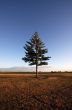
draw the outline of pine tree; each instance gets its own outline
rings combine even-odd
[[[25,50],[25,57],[21,59],[25,61],[25,62],[29,62],[29,65],[36,65],[36,76],[37,78],[38,70],[38,66],[45,65],[49,64],[45,61],[50,59],[50,57],[46,57],[45,54],[46,53],[49,51],[46,49],[45,50],[45,45],[44,44],[41,40],[38,33],[36,32],[35,32],[31,39],[29,40],[31,41],[27,41],[24,48]]]

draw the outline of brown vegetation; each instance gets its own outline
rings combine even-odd
[[[70,75],[66,74],[52,74],[46,75],[48,74],[43,75],[39,75],[38,79],[35,78],[34,74],[29,76],[27,75],[21,74],[8,74],[0,75],[0,110],[71,110],[72,108],[72,73],[68,74]]]

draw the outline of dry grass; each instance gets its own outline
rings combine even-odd
[[[23,75],[25,74],[8,74],[0,75],[0,110],[72,110],[72,73],[68,75],[69,74],[58,74],[58,75],[53,73],[51,76],[51,74],[47,75],[39,75],[38,79],[36,79],[34,74],[32,75],[33,74],[28,75],[30,74]]]

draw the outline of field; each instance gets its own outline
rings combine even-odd
[[[16,74],[10,73],[0,73],[0,110],[72,110],[72,73],[53,73],[39,74],[38,78],[36,80],[35,75],[36,74],[24,74],[20,73]]]

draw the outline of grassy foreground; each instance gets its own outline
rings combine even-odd
[[[36,79],[34,74],[11,74],[3,73],[5,74],[0,73],[0,110],[72,110],[72,73],[52,73],[39,75],[38,79]]]

